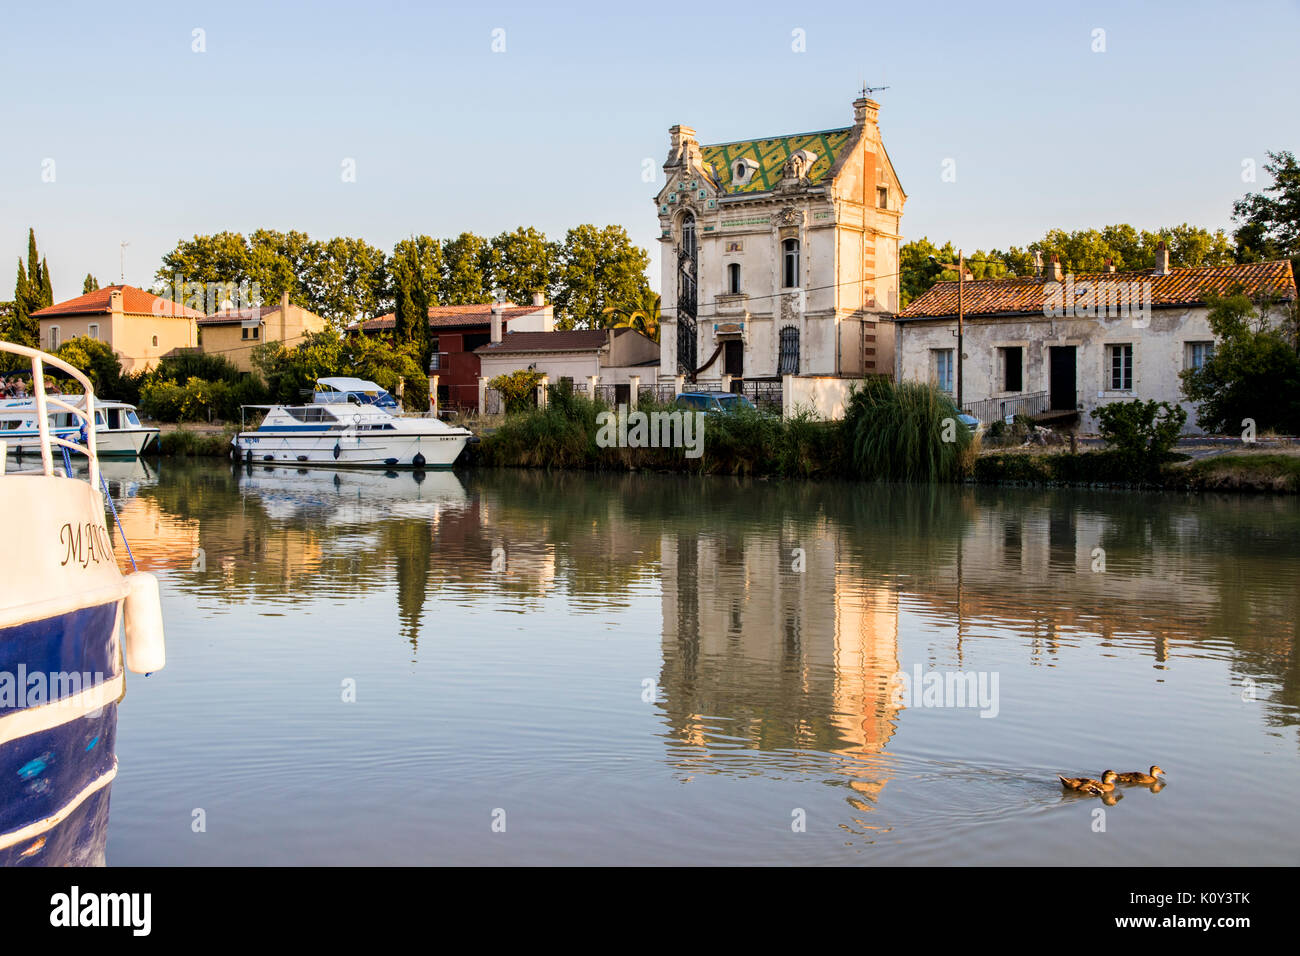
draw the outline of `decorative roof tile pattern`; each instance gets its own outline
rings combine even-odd
[[[705,162],[712,165],[715,177],[724,193],[755,193],[771,190],[780,182],[784,165],[793,153],[806,149],[816,154],[817,158],[808,173],[809,180],[816,185],[824,179],[851,138],[853,131],[852,127],[773,138],[702,146],[701,153]],[[758,164],[750,179],[742,185],[734,185],[736,162],[741,159],[748,159]]]
[[[1075,296],[1097,285],[1151,282],[1150,300],[1152,307],[1203,306],[1208,294],[1227,294],[1239,289],[1252,298],[1265,295],[1291,300],[1296,298],[1296,285],[1289,260],[1271,262],[1174,269],[1164,276],[1148,272],[1098,273],[1077,274],[1072,277]],[[1043,316],[1054,292],[1058,297],[1063,293],[1036,276],[992,280],[966,281],[963,292],[963,309],[966,317],[1010,314]],[[938,282],[898,314],[897,320],[951,317],[957,314],[958,281]]]
[[[438,306],[429,308],[429,325],[433,328],[447,328],[469,326],[489,325],[491,321],[491,303],[454,306]],[[395,326],[395,313],[388,313],[350,326],[352,330],[359,329],[366,333],[392,330]],[[508,323],[511,319],[540,312],[547,307],[506,305],[502,311],[503,321]]]
[[[121,291],[123,313],[150,316],[204,318],[203,313],[128,285],[111,285],[31,313],[36,318],[51,318],[61,316],[93,314],[106,314],[110,312],[110,294],[114,291]]]
[[[505,335],[502,342],[483,346],[474,351],[478,354],[510,354],[526,352],[595,351],[605,346],[609,340],[609,329],[542,332],[516,332]]]

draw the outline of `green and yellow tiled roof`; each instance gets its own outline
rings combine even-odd
[[[815,184],[821,181],[831,169],[839,155],[849,142],[853,127],[772,138],[702,146],[701,151],[704,162],[712,166],[721,189],[726,193],[741,193],[762,192],[772,189],[780,182],[783,168],[789,157],[799,150],[806,149],[816,154],[817,158],[808,174],[809,180]],[[750,179],[745,185],[736,186],[732,183],[736,161],[744,158],[752,160],[759,165]]]

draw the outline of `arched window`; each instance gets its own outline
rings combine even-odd
[[[790,374],[795,375],[799,373],[799,330],[791,325],[781,329],[779,336],[779,347],[778,374]]]
[[[695,220],[692,214],[687,213],[682,220],[682,252],[691,259],[695,259],[697,255],[697,241]]]
[[[728,293],[734,295],[741,293],[741,266],[737,263],[731,263],[727,265],[728,281]]]
[[[782,287],[787,288],[797,288],[800,284],[800,244],[798,239],[791,238],[783,241],[783,268]]]

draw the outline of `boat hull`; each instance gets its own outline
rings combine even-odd
[[[452,432],[448,434],[340,433],[275,433],[245,432],[237,435],[231,445],[241,460],[257,463],[299,464],[332,467],[385,468],[451,468],[471,437],[468,433]]]

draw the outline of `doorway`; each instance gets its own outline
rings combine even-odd
[[[1050,410],[1061,410],[1075,411],[1078,407],[1077,394],[1077,346],[1052,346],[1050,350],[1049,360],[1050,376],[1049,390]]]

